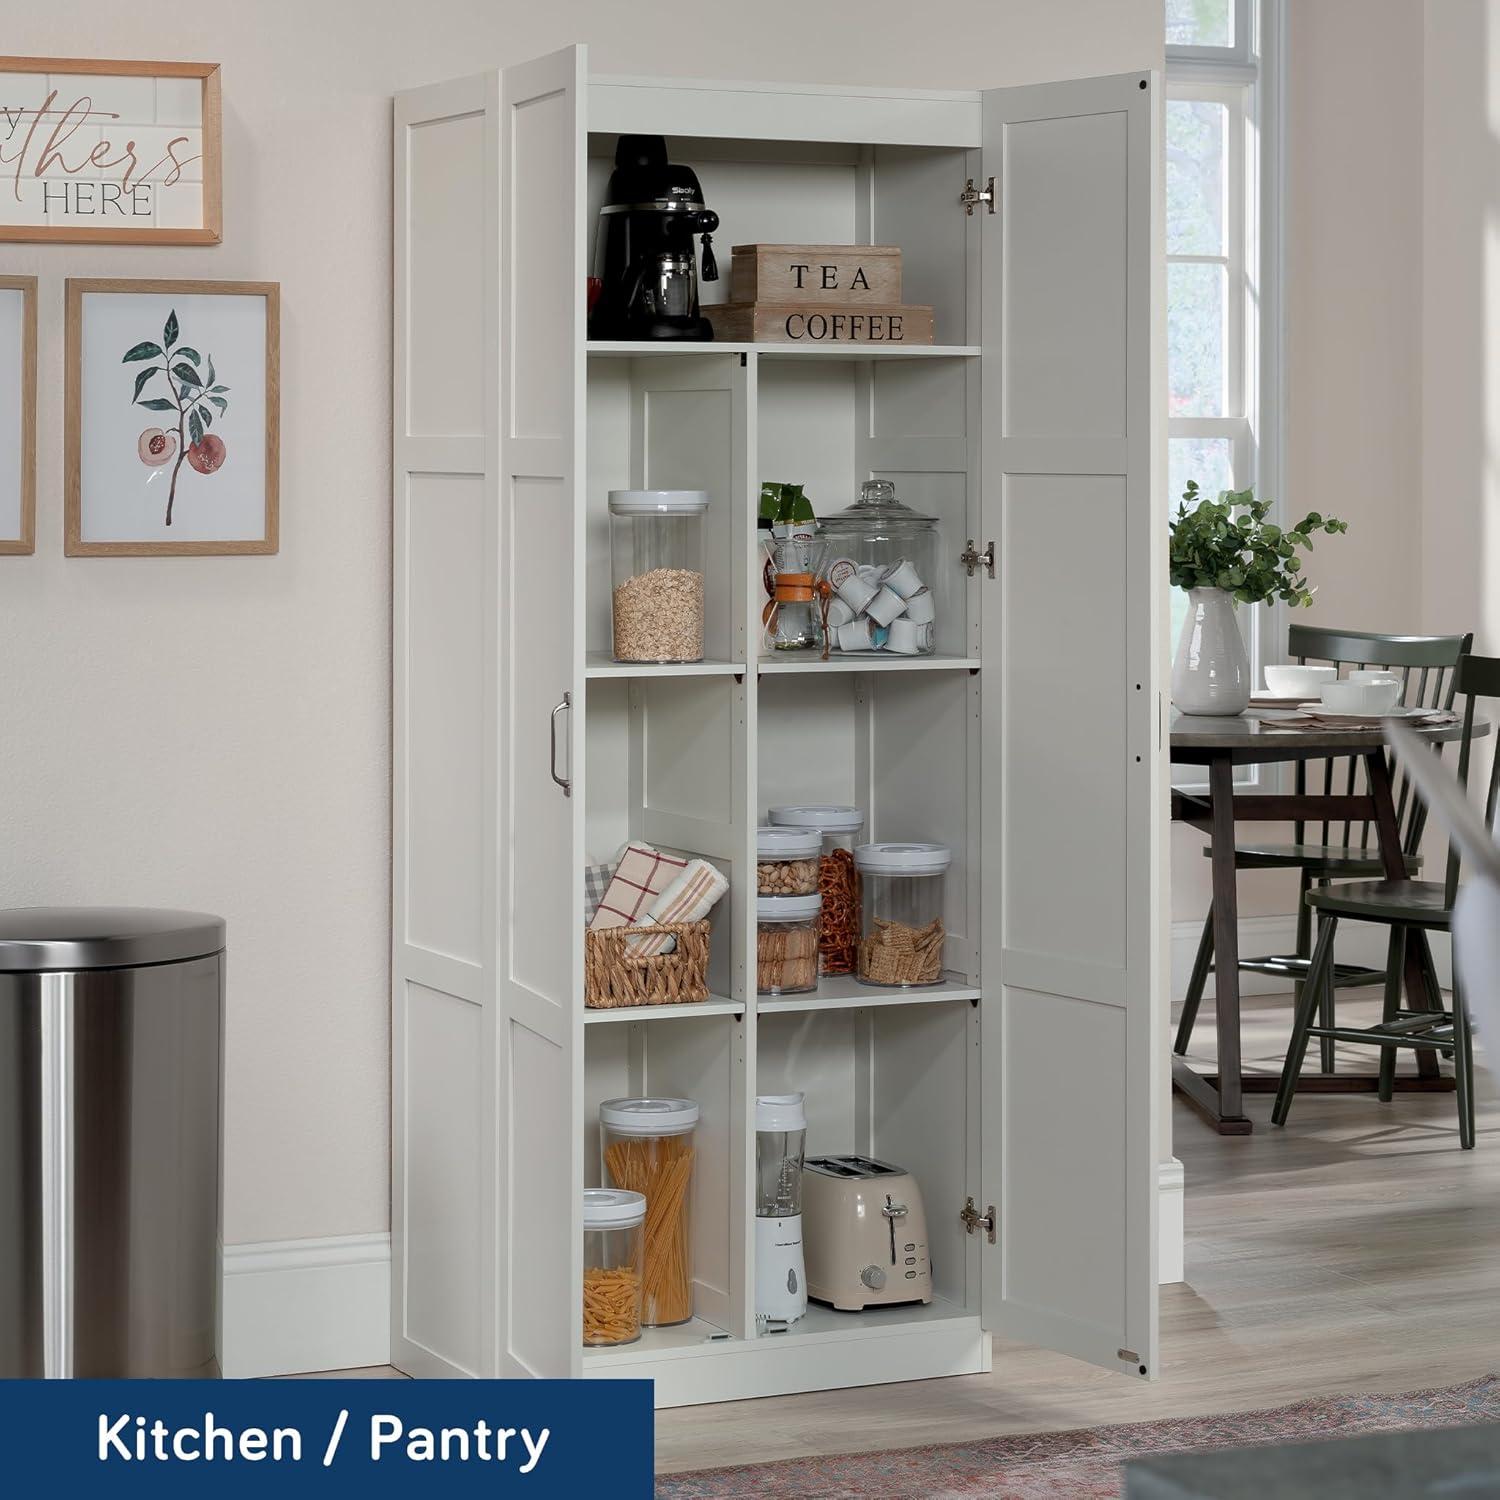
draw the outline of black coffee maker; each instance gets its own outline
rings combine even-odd
[[[718,214],[706,208],[697,176],[689,167],[668,163],[665,138],[651,135],[621,135],[597,234],[594,273],[600,288],[588,320],[591,339],[709,341],[713,336],[711,324],[700,313],[694,236],[702,234],[702,277],[705,282],[718,279],[710,238],[719,225]]]

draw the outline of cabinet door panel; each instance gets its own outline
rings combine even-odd
[[[985,96],[985,174],[994,173],[999,211],[983,228],[983,535],[997,542],[997,579],[983,588],[983,740],[994,760],[983,803],[984,1016],[983,1187],[997,1214],[997,1246],[983,1257],[983,1307],[988,1328],[1126,1371],[1154,1372],[1156,1361],[1156,1218],[1161,754],[1157,695],[1164,519],[1158,512],[1157,78],[1139,74],[991,92]]]
[[[500,337],[498,533],[499,687],[498,877],[499,1223],[498,1374],[561,1377],[579,1373],[581,1340],[581,1142],[574,1117],[581,1047],[582,753],[574,719],[583,707],[576,416],[582,405],[583,53],[570,49],[501,72],[499,153]],[[571,797],[553,776],[573,781]]]

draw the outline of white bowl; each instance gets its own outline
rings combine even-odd
[[[1287,664],[1265,666],[1264,675],[1268,691],[1276,696],[1306,698],[1318,693],[1324,683],[1336,679],[1337,669],[1331,666]]]
[[[1347,675],[1347,681],[1366,684],[1402,684],[1402,678],[1397,674],[1381,668],[1352,669]]]
[[[1324,707],[1334,712],[1378,715],[1385,713],[1395,707],[1400,695],[1400,679],[1370,683],[1346,680],[1324,683],[1321,692],[1321,700]]]

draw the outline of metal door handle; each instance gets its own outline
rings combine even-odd
[[[549,767],[552,780],[561,788],[565,797],[571,797],[571,779],[562,777],[558,773],[556,763],[556,755],[558,739],[557,728],[557,718],[560,713],[571,708],[571,692],[565,692],[560,702],[552,709],[550,717],[550,758]]]

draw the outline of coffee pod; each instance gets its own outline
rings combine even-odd
[[[877,592],[876,586],[866,581],[859,574],[851,574],[838,587],[838,594],[856,615],[862,614]]]
[[[849,623],[855,619],[855,612],[847,602],[841,598],[835,597],[830,601],[828,609],[828,623],[831,628],[836,628]]]
[[[888,588],[882,588],[866,606],[866,613],[879,625],[888,625],[906,609],[905,600]]]
[[[838,644],[841,651],[854,652],[872,650],[871,625],[869,619],[856,619],[838,628]]]
[[[859,576],[876,588],[880,586],[884,568],[878,564],[861,565],[858,569]]]
[[[923,588],[922,581],[910,561],[903,558],[890,566],[882,576],[883,584],[903,599],[908,599]]]
[[[879,625],[872,625],[870,631],[870,641],[871,649],[876,650],[885,649],[890,637],[890,627]]]
[[[843,557],[831,560],[825,571],[825,576],[829,584],[834,590],[838,590],[845,580],[858,573],[858,566],[852,558]]]
[[[894,620],[889,628],[889,638],[886,649],[895,654],[908,655],[927,654],[932,650],[932,625],[916,623],[904,617]]]
[[[916,624],[931,624],[935,617],[935,604],[930,590],[924,586],[907,598],[906,618]]]

